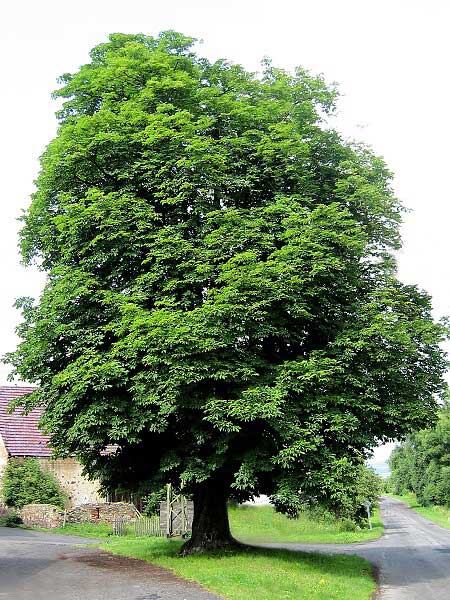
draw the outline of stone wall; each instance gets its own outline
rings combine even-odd
[[[76,459],[70,458],[59,459],[43,458],[39,458],[39,462],[42,468],[52,473],[68,497],[66,508],[70,509],[77,506],[88,503],[98,503],[104,500],[99,491],[99,484],[95,481],[90,481],[82,475],[82,468],[80,464]]]
[[[19,512],[21,518],[24,524],[30,527],[53,528],[59,527],[63,524],[64,518],[64,512],[57,507],[47,504],[30,504],[23,507]]]
[[[52,505],[44,504],[30,504],[23,507],[19,513],[25,525],[32,527],[54,528],[62,526],[64,522],[69,523],[103,523],[112,524],[116,516],[119,517],[124,517],[130,521],[134,521],[139,514],[133,504],[123,503],[108,503],[86,504],[75,507],[69,510],[62,510]]]
[[[115,503],[97,503],[83,504],[67,511],[67,523],[81,523],[85,522],[94,523],[106,523],[113,524],[115,517],[124,517],[131,521],[135,520],[139,514],[133,504],[121,502]]]

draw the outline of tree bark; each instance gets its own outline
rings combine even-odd
[[[226,488],[222,485],[210,481],[207,485],[203,486],[194,493],[194,513],[191,538],[184,544],[181,550],[182,555],[205,553],[219,549],[227,549],[236,548],[240,545],[231,535],[228,516],[227,502],[228,496]]]

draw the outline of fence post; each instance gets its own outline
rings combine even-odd
[[[166,498],[166,536],[171,538],[172,530],[172,484],[167,484],[166,493],[167,491]]]
[[[187,532],[187,498],[184,496],[180,496],[181,516],[181,533],[182,537],[185,537]]]

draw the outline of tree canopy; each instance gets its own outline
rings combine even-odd
[[[365,147],[347,142],[326,123],[336,104],[337,90],[299,67],[293,75],[265,61],[259,76],[222,59],[212,63],[193,52],[194,40],[172,31],[155,36],[114,34],[91,52],[91,61],[73,74],[64,74],[55,96],[63,100],[58,133],[43,154],[36,192],[23,219],[21,240],[24,262],[36,261],[49,277],[39,301],[24,298],[17,302],[25,317],[18,331],[23,341],[9,359],[22,379],[40,384],[25,406],[44,405],[43,423],[57,452],[78,455],[91,476],[100,476],[106,487],[172,483],[193,495],[196,506],[192,546],[221,544],[228,537],[225,502],[230,495],[242,500],[266,492],[280,510],[294,515],[305,498],[315,497],[332,507],[339,505],[346,483],[373,446],[431,422],[446,365],[439,343],[447,330],[433,320],[429,295],[398,280],[393,253],[399,246],[400,206],[391,189],[391,176],[382,160]],[[109,444],[117,447],[115,454],[102,452]]]

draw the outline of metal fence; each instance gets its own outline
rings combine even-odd
[[[133,534],[138,537],[155,536],[162,536],[163,534],[160,528],[160,523],[159,516],[155,515],[150,517],[144,516],[140,516],[131,522],[128,517],[115,517],[112,528],[113,532],[113,535],[120,536],[124,536],[129,534]]]

